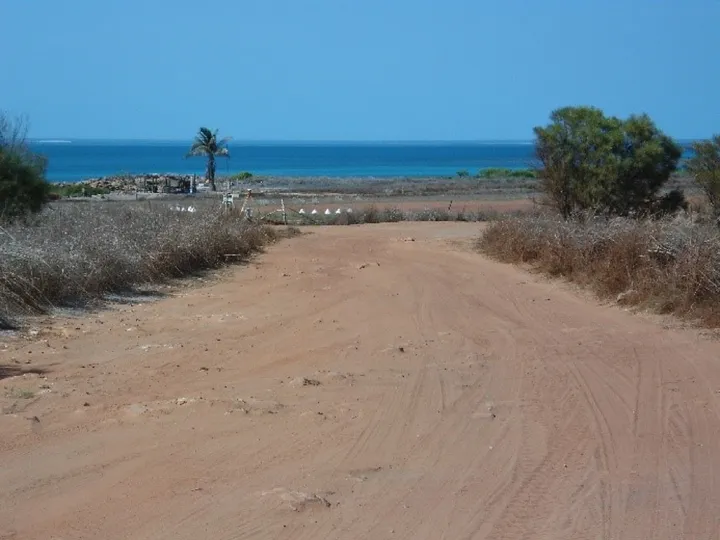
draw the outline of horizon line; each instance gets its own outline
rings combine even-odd
[[[228,145],[241,144],[264,144],[271,145],[284,144],[315,145],[319,144],[328,145],[361,144],[493,144],[532,144],[535,139],[231,139]],[[59,144],[91,142],[98,143],[108,142],[119,143],[181,143],[186,144],[192,142],[192,138],[183,139],[175,138],[122,138],[100,137],[41,137],[28,137],[27,141],[33,143]],[[677,137],[676,142],[685,143],[707,140],[709,138],[695,137]]]
[[[534,139],[231,139],[229,143],[311,143],[334,144],[361,143],[476,143],[499,142],[532,142]],[[120,142],[191,142],[194,138],[160,138],[102,137],[67,137],[45,136],[26,137],[28,141],[39,142],[105,141]]]

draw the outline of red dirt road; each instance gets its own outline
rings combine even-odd
[[[319,229],[272,247],[251,266],[227,271],[221,280],[173,293],[170,298],[71,320],[57,320],[30,340],[0,342],[0,365],[48,369],[46,374],[0,380],[0,539],[315,539],[712,539],[720,537],[720,345],[690,330],[665,329],[653,320],[589,302],[564,287],[490,261],[469,250],[477,224],[405,223]]]

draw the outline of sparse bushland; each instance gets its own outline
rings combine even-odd
[[[606,215],[639,216],[677,210],[685,205],[684,195],[679,191],[663,197],[660,191],[677,169],[683,150],[676,142],[659,130],[647,115],[632,116],[625,120],[605,116],[602,111],[593,107],[565,107],[552,112],[550,125],[535,128],[537,158],[540,164],[537,173],[544,202],[559,212],[566,220],[575,213],[590,211]]]
[[[478,242],[478,249],[503,262],[528,264],[536,270],[586,286],[602,297],[614,298],[619,302],[695,319],[709,326],[720,326],[720,231],[709,215],[695,212],[673,215],[690,207],[681,189],[668,189],[667,182],[677,169],[682,150],[680,146],[661,132],[647,116],[631,116],[627,121],[605,116],[600,110],[590,107],[570,107],[553,111],[549,126],[535,128],[539,186],[543,202],[550,210],[495,222],[488,226]],[[687,168],[704,191],[711,206],[720,204],[720,137],[712,141],[696,144]]]
[[[124,203],[59,203],[24,222],[0,229],[0,327],[7,327],[24,315],[41,314],[54,307],[87,305],[102,300],[106,294],[127,292],[138,286],[149,285],[184,276],[200,270],[215,268],[225,263],[229,254],[234,262],[247,258],[278,236],[274,229],[241,221],[237,215],[220,212],[217,208],[201,210],[195,213],[170,211],[166,208]]]
[[[634,219],[619,217],[587,216],[583,219],[565,220],[556,214],[541,213],[499,221],[490,224],[478,242],[478,249],[503,262],[529,264],[532,268],[553,276],[562,277],[591,289],[601,297],[612,298],[623,304],[639,306],[698,320],[709,326],[720,326],[720,232],[711,220],[700,222],[687,215],[657,219]]]
[[[0,110],[0,222],[5,223],[24,218],[30,214],[40,211],[48,200],[50,192],[50,185],[45,179],[46,162],[43,157],[32,152],[26,144],[27,124],[23,118],[12,119]]]

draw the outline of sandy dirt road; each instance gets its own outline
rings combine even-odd
[[[30,340],[0,342],[0,364],[48,372],[0,381],[0,539],[313,539],[712,539],[720,537],[720,345],[690,330],[667,329],[647,318],[589,302],[565,287],[487,260],[469,249],[478,225],[422,223],[314,229],[307,235],[275,245],[248,267],[231,269],[219,281],[174,292],[169,298],[69,320],[57,320]]]

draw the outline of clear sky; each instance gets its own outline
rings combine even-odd
[[[445,140],[532,139],[532,126],[545,122],[553,107],[591,103],[614,115],[648,112],[665,131],[678,138],[706,137],[720,130],[720,0],[227,0],[218,3],[193,0],[0,0],[0,78],[0,108],[30,116],[32,137],[189,139],[202,124],[242,140]]]

